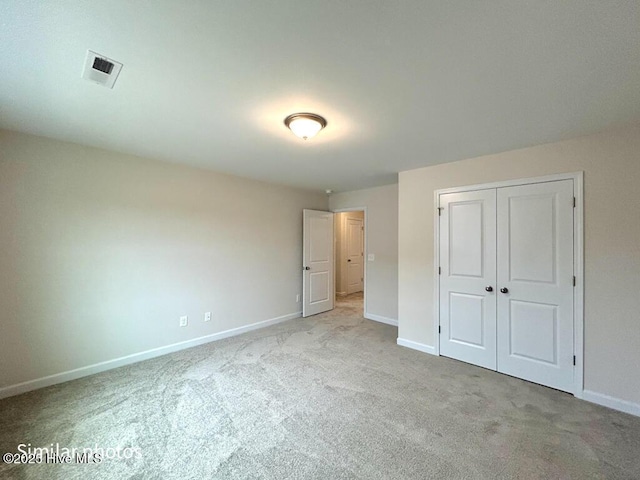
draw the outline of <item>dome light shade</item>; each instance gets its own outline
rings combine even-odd
[[[319,131],[325,127],[327,123],[324,118],[318,115],[310,113],[297,113],[288,116],[284,121],[285,125],[297,136],[305,140],[314,137]]]

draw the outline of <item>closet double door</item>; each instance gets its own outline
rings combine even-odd
[[[574,269],[573,234],[574,196],[572,179],[439,195],[440,313],[440,351],[443,355],[564,391],[573,391],[574,335]]]

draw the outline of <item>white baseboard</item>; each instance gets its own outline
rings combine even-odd
[[[588,390],[585,390],[575,397],[581,398],[586,401],[610,408],[616,410],[640,417],[640,404],[635,403]],[[438,355],[436,351],[435,347],[408,340],[401,338],[397,338],[397,344],[409,348],[434,355]]]
[[[584,390],[582,393],[582,399],[594,403],[637,416],[640,416],[640,404],[635,403],[588,390]]]
[[[244,333],[300,317],[303,312],[297,312],[232,329],[161,347],[102,362],[28,381],[0,388],[0,399],[72,380],[142,361],[226,338],[239,335]]]
[[[438,354],[435,347],[408,340],[398,337],[397,340],[397,344],[405,347],[426,353],[437,356]]]
[[[365,312],[364,314],[364,318],[382,323],[398,327],[398,320],[374,314],[367,313]]]

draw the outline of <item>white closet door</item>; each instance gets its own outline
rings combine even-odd
[[[496,190],[492,189],[478,191],[440,195],[440,266],[442,270],[440,277],[440,351],[442,355],[496,370],[496,230]]]
[[[497,192],[497,329],[498,333],[497,352],[497,370],[501,372],[565,391],[573,391],[573,181],[568,180],[501,188]]]

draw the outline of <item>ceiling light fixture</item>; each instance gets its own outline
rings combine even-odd
[[[305,140],[314,137],[319,131],[325,127],[327,123],[325,119],[318,115],[310,113],[295,113],[285,118],[284,123],[296,136]]]

